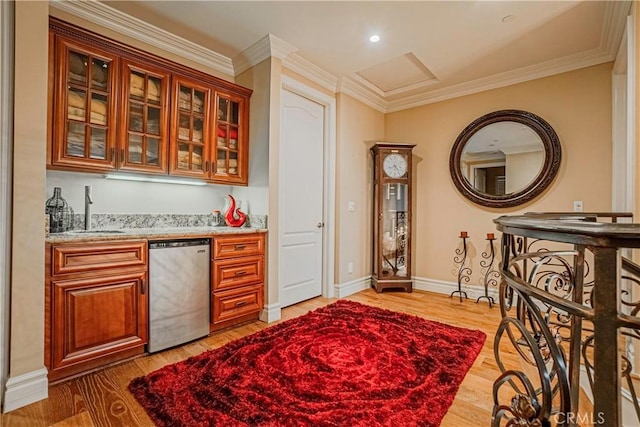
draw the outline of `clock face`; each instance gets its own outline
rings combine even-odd
[[[405,156],[398,154],[389,154],[384,158],[383,163],[383,169],[386,175],[391,178],[399,178],[405,175],[407,171],[407,160]]]

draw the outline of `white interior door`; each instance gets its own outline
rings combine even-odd
[[[324,106],[287,90],[282,90],[282,97],[280,159],[279,254],[279,291],[281,308],[322,294],[323,234],[323,177],[324,165],[323,161],[324,127]]]

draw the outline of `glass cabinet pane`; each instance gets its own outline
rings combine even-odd
[[[382,252],[382,267],[381,278],[393,276],[400,277],[407,277],[406,263],[407,247],[408,225],[407,219],[408,211],[407,184],[395,183],[385,183],[382,188],[382,222],[381,226],[382,234],[381,238]]]
[[[191,168],[197,170],[202,170],[203,168],[203,147],[201,146],[193,146],[191,158]]]
[[[147,164],[159,166],[160,162],[159,158],[160,156],[160,140],[156,138],[147,137],[147,141],[146,158]]]
[[[217,134],[216,145],[219,147],[226,147],[227,145],[227,129],[225,125],[218,125],[217,130]]]
[[[148,106],[147,109],[147,114],[146,133],[154,135],[160,135],[160,124],[161,112],[160,108]]]
[[[224,173],[226,174],[228,172],[227,167],[227,151],[225,150],[218,149],[217,151],[216,164],[216,172],[219,173]]]
[[[109,77],[109,63],[105,61],[98,59],[93,58],[92,62],[91,77],[91,87],[101,90],[106,90],[107,88]]]
[[[147,101],[151,103],[158,103],[160,102],[162,82],[160,78],[149,76],[147,83]]]
[[[67,106],[67,118],[71,120],[86,121],[86,91],[69,87],[68,89]]]
[[[80,157],[84,157],[85,147],[85,124],[69,121],[67,125],[67,137],[65,151],[65,156]]]
[[[230,174],[234,174],[234,175],[238,173],[238,153],[236,152],[231,151],[229,152],[228,173]]]
[[[237,149],[238,147],[238,134],[239,132],[237,127],[230,127],[229,130],[229,134],[228,145],[230,149]]]
[[[191,123],[190,116],[182,113],[180,115],[179,121],[178,138],[181,140],[190,140],[191,134],[190,136]]]
[[[187,87],[181,85],[179,89],[179,95],[178,104],[180,109],[188,111],[191,111],[191,89]]]
[[[180,143],[178,147],[178,167],[184,169],[189,169],[190,165],[190,158],[189,145],[185,143]]]
[[[237,102],[232,102],[231,105],[231,113],[229,122],[234,125],[238,125],[239,115],[239,103]]]
[[[129,130],[136,132],[142,132],[144,123],[144,114],[143,105],[131,102],[129,106]]]
[[[128,151],[127,149],[128,155],[126,161],[133,163],[138,163],[138,164],[142,163],[143,139],[142,135],[130,134],[128,144]]]
[[[102,128],[90,126],[90,131],[91,135],[90,140],[90,158],[95,159],[105,160],[107,147],[106,146],[106,130]]]
[[[218,99],[218,110],[217,117],[218,121],[222,121],[226,122],[228,117],[229,101],[230,100],[220,97]]]
[[[68,77],[69,81],[78,83],[82,85],[86,85],[87,81],[87,70],[88,58],[86,55],[76,52],[69,52],[68,59]]]
[[[204,109],[204,107],[205,93],[200,91],[194,90],[193,101],[193,111],[197,113],[203,113]]]
[[[199,117],[194,117],[193,124],[192,137],[192,141],[197,142],[202,142],[203,140],[203,130],[204,126],[203,123],[203,119]]]
[[[90,122],[93,124],[107,125],[107,110],[108,100],[107,96],[101,94],[93,93],[92,92],[91,105]]]
[[[129,95],[131,99],[141,100],[144,99],[145,82],[145,78],[143,73],[133,71],[130,73],[129,90]]]

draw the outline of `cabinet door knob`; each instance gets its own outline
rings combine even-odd
[[[142,279],[141,282],[141,293],[142,295],[146,294],[146,279]]]

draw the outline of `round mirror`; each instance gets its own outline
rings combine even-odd
[[[475,120],[462,131],[456,140],[451,152],[449,166],[454,184],[463,195],[475,203],[489,207],[510,207],[520,205],[533,199],[551,184],[557,173],[561,159],[561,148],[557,134],[547,122],[535,114],[518,110],[502,110],[487,114]]]

